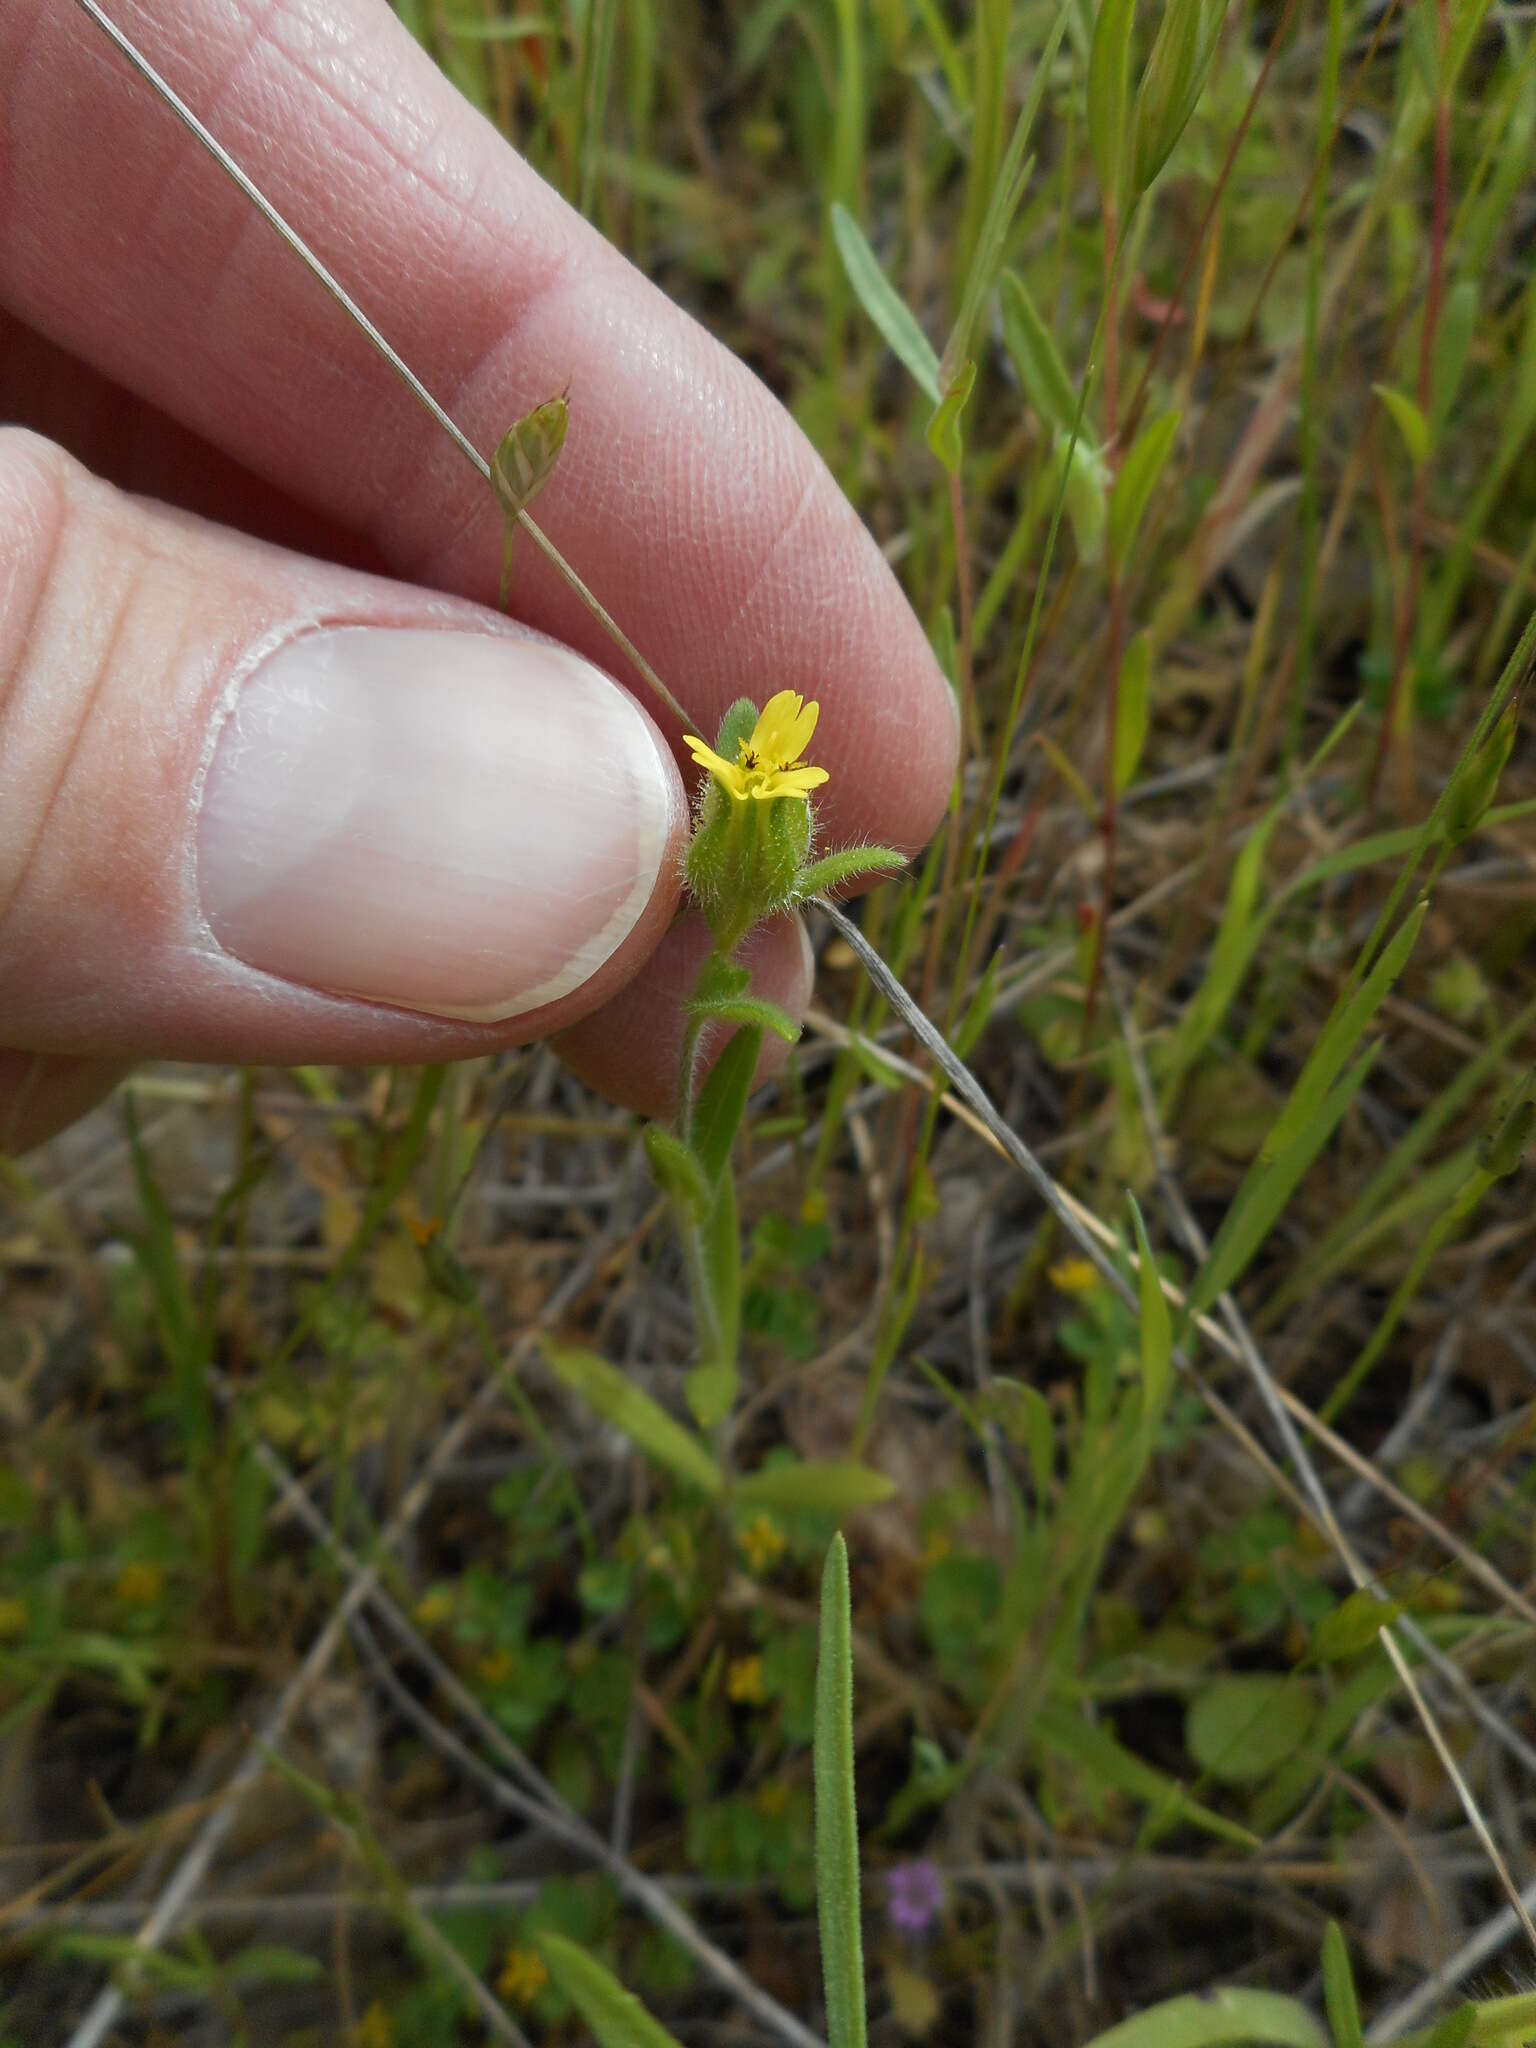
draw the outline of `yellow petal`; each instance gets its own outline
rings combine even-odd
[[[795,720],[792,731],[787,735],[787,743],[782,757],[787,764],[798,761],[806,751],[817,727],[819,715],[819,704],[815,699],[805,704]]]
[[[818,766],[803,766],[784,770],[774,779],[778,792],[798,795],[807,793],[830,780],[828,771]]]
[[[815,708],[811,709],[808,728],[802,737],[801,729],[805,720],[802,697],[791,689],[774,694],[766,704],[757,722],[751,744],[762,757],[772,762],[786,765],[798,757],[798,752],[815,724]]]
[[[696,764],[703,768],[735,798],[741,800],[746,796],[745,779],[739,767],[725,760],[696,736],[684,734],[684,740]]]

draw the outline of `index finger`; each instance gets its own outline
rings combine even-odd
[[[118,22],[315,246],[480,449],[492,448],[510,420],[569,384],[571,433],[538,517],[707,735],[731,700],[792,688],[822,702],[816,753],[832,774],[821,811],[828,839],[922,844],[942,813],[953,770],[957,729],[947,687],[885,561],[804,437],[761,384],[571,211],[456,93],[379,0],[159,0],[116,0]],[[303,501],[371,535],[398,574],[485,599],[496,591],[503,526],[490,494],[310,277],[83,15],[60,0],[12,0],[0,17],[0,155],[10,192],[0,215],[0,303]],[[612,644],[553,573],[526,549],[517,563],[514,604],[522,617],[622,673]]]

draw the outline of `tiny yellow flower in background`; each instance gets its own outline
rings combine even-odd
[[[18,1598],[0,1599],[0,1641],[13,1640],[25,1634],[29,1624],[29,1612],[25,1602]]]
[[[774,1778],[764,1782],[756,1793],[754,1802],[758,1812],[764,1818],[773,1819],[783,1815],[789,1803],[790,1787],[786,1778]]]
[[[530,1948],[514,1947],[507,1952],[498,1981],[498,1992],[504,2000],[526,2006],[531,2005],[549,1982],[547,1967],[537,1952]]]
[[[1072,1258],[1064,1260],[1049,1268],[1047,1278],[1057,1290],[1070,1295],[1083,1295],[1093,1290],[1099,1284],[1099,1275],[1090,1261],[1082,1258]]]
[[[453,1618],[456,1605],[453,1595],[446,1587],[435,1587],[427,1592],[416,1605],[413,1617],[419,1627],[428,1630],[438,1628]]]
[[[393,2048],[395,2036],[389,2013],[381,2001],[374,2000],[357,2024],[352,2037],[356,2048]]]
[[[153,1605],[159,1598],[163,1589],[163,1574],[157,1566],[136,1562],[125,1566],[119,1574],[115,1587],[115,1597],[123,1605],[145,1607]]]
[[[797,692],[785,690],[772,697],[761,712],[750,737],[739,742],[737,763],[728,762],[694,734],[684,736],[693,757],[734,800],[804,797],[829,779],[827,770],[804,763],[803,756],[816,728],[820,706],[814,700],[807,704]]]
[[[765,1701],[764,1662],[760,1654],[732,1660],[727,1672],[727,1691],[729,1699],[735,1704],[760,1704]]]
[[[737,1537],[752,1572],[761,1574],[772,1566],[786,1549],[786,1540],[778,1526],[767,1513],[762,1513]]]
[[[486,1654],[479,1659],[476,1666],[477,1675],[483,1683],[492,1686],[505,1685],[517,1666],[511,1650],[501,1648]]]

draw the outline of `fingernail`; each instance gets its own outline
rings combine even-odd
[[[578,655],[537,642],[482,633],[350,627],[309,632],[285,644],[243,682],[213,746],[198,819],[198,883],[203,911],[217,943],[244,962],[285,979],[433,1015],[499,1022],[557,1000],[586,982],[632,930],[656,887],[672,824],[676,777],[642,713],[617,685]]]

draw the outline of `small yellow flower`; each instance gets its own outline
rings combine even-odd
[[[434,1630],[453,1618],[455,1611],[455,1601],[452,1593],[446,1587],[436,1587],[429,1590],[419,1601],[414,1610],[414,1619],[419,1627],[425,1630]]]
[[[1053,1287],[1068,1295],[1084,1295],[1098,1286],[1099,1276],[1091,1262],[1083,1258],[1068,1258],[1049,1268],[1047,1276]]]
[[[394,2030],[389,2013],[381,2001],[374,2000],[357,2024],[353,2034],[354,2048],[393,2048]]]
[[[762,1704],[766,1698],[764,1678],[764,1661],[762,1655],[753,1655],[731,1661],[727,1673],[727,1693],[730,1700],[737,1704]]]
[[[159,1568],[150,1564],[135,1562],[124,1566],[116,1581],[115,1596],[119,1603],[127,1606],[148,1607],[157,1603],[163,1589],[163,1574]]]
[[[774,1778],[764,1782],[757,1791],[754,1803],[759,1814],[766,1819],[778,1818],[786,1811],[789,1801],[790,1787],[786,1778]]]
[[[29,1612],[25,1602],[18,1598],[0,1599],[0,1641],[13,1640],[25,1634],[29,1624]]]
[[[547,1967],[537,1952],[531,1948],[514,1947],[507,1952],[498,1981],[498,1992],[503,1999],[527,2007],[538,1997],[549,1981]]]
[[[483,1655],[477,1662],[476,1668],[477,1674],[482,1683],[493,1687],[504,1686],[512,1676],[517,1664],[511,1650],[500,1648]]]
[[[804,797],[829,779],[827,770],[804,763],[803,756],[818,721],[819,705],[814,699],[808,704],[794,691],[783,690],[770,699],[759,716],[751,736],[739,742],[737,763],[728,762],[693,734],[683,736],[694,758],[735,801],[769,800],[781,797]]]
[[[784,1552],[787,1542],[778,1526],[768,1514],[762,1513],[739,1535],[738,1540],[752,1572],[761,1574],[770,1568]]]

